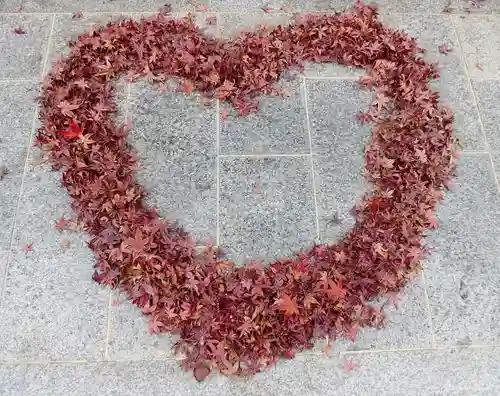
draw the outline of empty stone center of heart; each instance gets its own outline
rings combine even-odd
[[[210,243],[219,244],[228,258],[241,265],[250,259],[269,261],[303,250],[315,242],[335,243],[354,225],[350,210],[366,189],[362,174],[364,163],[364,147],[370,135],[370,126],[360,124],[355,115],[367,109],[371,94],[359,90],[357,80],[347,79],[303,80],[299,79],[286,83],[287,97],[263,96],[259,98],[259,112],[243,117],[228,106],[204,99],[196,93],[186,94],[167,84],[165,89],[143,81],[132,84],[126,105],[118,100],[119,110],[132,120],[132,134],[127,138],[141,161],[137,179],[148,191],[147,204],[155,208],[163,218],[174,219],[191,234],[199,245]]]

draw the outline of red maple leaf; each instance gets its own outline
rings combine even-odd
[[[140,253],[145,251],[145,249],[148,244],[149,239],[146,237],[143,238],[142,232],[138,227],[133,238],[130,237],[125,239],[124,243],[131,251]]]
[[[64,218],[64,215],[55,222],[55,227],[58,231],[62,231],[68,228],[69,225],[71,221],[67,219]]]
[[[273,8],[269,7],[265,7],[261,9],[266,13],[271,13],[273,10]]]
[[[288,294],[283,294],[282,298],[276,301],[276,303],[275,303],[280,311],[283,311],[285,316],[291,316],[295,315],[299,313],[296,301],[296,297],[292,299]]]
[[[329,279],[328,278],[327,284],[328,282],[328,287],[326,290],[327,295],[331,298],[338,299],[342,299],[346,297],[347,291],[342,287],[342,283],[340,279],[336,284],[333,280]]]
[[[206,4],[201,4],[196,7],[196,11],[201,12],[206,12],[208,9],[208,5]]]
[[[217,17],[215,16],[210,16],[206,18],[205,21],[207,25],[216,25],[217,23]]]
[[[192,93],[193,89],[193,85],[189,82],[185,82],[184,84],[183,82],[183,91],[188,95]]]
[[[427,211],[426,215],[428,223],[428,227],[432,229],[437,229],[439,226],[439,222],[435,215],[436,214],[432,211]]]
[[[78,19],[82,18],[83,14],[82,11],[77,11],[73,14],[72,19]]]
[[[32,252],[33,250],[33,244],[31,243],[29,244],[25,244],[22,246],[22,250],[27,253],[28,252]]]
[[[438,51],[443,54],[447,54],[453,50],[446,44],[443,44],[438,47]]]
[[[221,120],[225,120],[228,116],[229,114],[229,110],[225,108],[223,108],[222,110],[221,108],[220,114],[220,118]]]
[[[13,30],[15,34],[19,35],[23,35],[27,33],[26,32],[23,28],[19,27],[18,27]]]
[[[60,132],[66,139],[70,140],[75,139],[82,135],[83,131],[83,130],[75,121],[71,120],[70,119],[69,125],[69,129],[61,130]]]
[[[359,365],[353,361],[349,359],[345,359],[342,365],[342,369],[346,372],[349,372],[359,368]]]

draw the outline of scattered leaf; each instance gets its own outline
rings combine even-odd
[[[447,54],[453,50],[446,44],[443,44],[438,47],[438,51],[443,54]]]
[[[8,168],[4,165],[0,165],[0,181],[4,179],[4,178],[9,172]]]
[[[353,361],[349,359],[345,359],[343,362],[342,367],[343,371],[348,372],[350,372],[360,367],[359,366],[359,365]]]
[[[216,25],[217,23],[217,17],[215,16],[209,16],[205,19],[205,23],[208,25]]]
[[[193,372],[195,379],[200,382],[204,380],[210,373],[211,372],[209,368],[208,368],[204,365],[203,365],[196,367]]]
[[[482,70],[480,71],[484,71],[483,67],[480,63],[476,63],[475,65],[477,69]]]
[[[200,12],[204,12],[208,11],[208,5],[206,4],[201,4],[196,7],[196,11]]]
[[[55,222],[55,228],[59,231],[67,230],[71,222],[70,220],[64,218],[64,215]]]
[[[35,249],[33,249],[33,244],[29,243],[31,244],[25,244],[22,246],[22,250],[27,253],[30,252],[31,252]]]
[[[25,35],[26,33],[26,32],[23,28],[19,27],[18,27],[14,29],[14,33],[18,35]]]
[[[188,95],[190,95],[192,92],[194,88],[192,84],[188,82],[184,82],[186,83],[183,83],[183,91]]]
[[[225,108],[224,108],[220,110],[220,119],[223,120],[227,119],[227,118],[229,115],[229,110]]]
[[[82,11],[77,11],[73,14],[72,19],[79,19],[83,17],[83,15]]]
[[[69,248],[71,244],[70,240],[66,239],[68,238],[63,238],[62,240],[61,238],[60,244],[61,248],[65,249]]]
[[[269,13],[273,12],[273,8],[269,7],[265,7],[263,8],[262,8],[265,13]]]

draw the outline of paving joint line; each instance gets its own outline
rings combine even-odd
[[[421,277],[423,286],[425,304],[427,309],[427,312],[429,328],[431,336],[432,348],[436,350],[437,346],[436,339],[434,329],[432,317],[432,310],[431,310],[429,294],[427,288],[427,283],[425,273],[425,269],[422,269]]]
[[[310,168],[312,180],[312,188],[314,204],[315,209],[316,241],[318,244],[321,243],[321,237],[319,221],[319,211],[317,199],[316,179],[315,174],[313,152],[312,136],[311,131],[309,114],[307,92],[307,88],[306,79],[302,76],[302,85],[303,87],[302,92],[304,103],[307,128],[309,143],[309,152]],[[337,208],[338,206],[336,201]]]
[[[37,365],[92,364],[116,364],[127,363],[150,362],[180,362],[184,358],[171,356],[173,357],[153,358],[138,358],[103,360],[89,360],[87,359],[77,360],[20,360],[0,361],[0,366],[31,365]],[[398,353],[412,352],[414,353],[423,352],[431,352],[459,350],[500,348],[500,344],[493,344],[489,345],[481,344],[473,344],[469,345],[457,345],[434,347],[423,347],[401,348],[373,349],[351,350],[340,351],[334,354],[338,356],[377,354]],[[297,356],[318,356],[326,356],[324,352],[300,351]]]
[[[0,16],[35,16],[39,15],[43,16],[48,15],[74,15],[74,11],[23,11],[19,12],[13,11],[8,11],[4,12],[0,12]],[[260,8],[244,8],[244,11],[222,11],[219,9],[204,11],[197,11],[193,9],[178,10],[171,12],[171,14],[188,12],[196,14],[211,13],[231,14],[252,13],[259,13],[263,15],[268,15]],[[146,13],[159,13],[159,7],[154,10],[136,10],[132,11],[128,10],[105,11],[79,10],[84,14],[95,14]],[[296,13],[323,14],[333,14],[340,11],[339,10],[331,9],[308,11],[303,9],[292,9],[289,13],[283,12],[275,12],[274,16],[289,15]],[[401,15],[438,16],[445,16],[450,14],[442,12],[433,12],[429,13],[425,12],[390,12],[391,15]],[[470,13],[464,12],[454,12],[450,15],[457,16],[493,16],[497,18],[498,14],[486,11],[475,11]]]
[[[479,102],[475,91],[472,85],[472,80],[470,76],[470,72],[467,65],[465,54],[463,50],[462,43],[456,27],[455,20],[454,16],[450,15],[449,17],[452,27],[459,46],[461,59],[467,80],[469,91],[471,92],[479,122],[481,131],[483,136],[483,140],[489,157],[494,179],[497,187],[497,191],[500,195],[500,182],[496,170],[487,136],[479,106]]]
[[[15,233],[17,225],[17,219],[23,196],[25,179],[28,172],[29,160],[31,153],[33,138],[35,132],[39,111],[38,107],[35,106],[30,132],[28,137],[26,154],[18,196],[16,208],[14,212],[14,216],[10,234],[10,242],[5,267],[3,271],[3,279],[0,283],[0,311],[3,307],[4,295],[7,283],[9,266],[13,256]],[[43,81],[46,71],[47,63],[49,58],[55,23],[55,15],[52,15],[51,21],[51,25],[47,41],[46,52],[40,65],[41,70],[39,78]]]

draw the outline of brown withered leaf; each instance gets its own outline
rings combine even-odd
[[[4,179],[5,176],[9,173],[9,169],[4,165],[0,165],[0,181]]]

